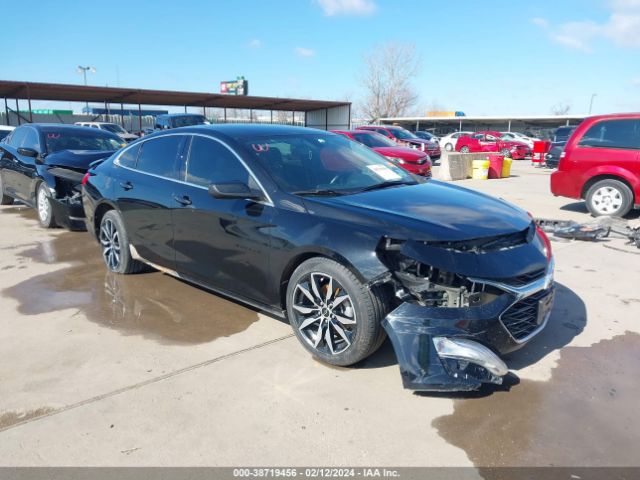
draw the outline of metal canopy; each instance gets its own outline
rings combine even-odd
[[[350,105],[350,102],[344,102],[268,97],[224,95],[220,94],[107,87],[12,81],[0,80],[0,97],[35,100],[113,103],[122,103],[152,105],[181,106],[246,109],[306,112],[316,110]]]

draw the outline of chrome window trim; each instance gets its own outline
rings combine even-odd
[[[153,177],[178,183],[208,191],[208,188],[197,184],[186,181],[186,177],[190,152],[191,154],[191,140],[189,143],[189,148],[186,153],[187,159],[185,164],[184,179],[182,180],[163,176],[147,172],[120,164],[120,157],[129,149],[146,142],[169,136],[188,136],[190,137],[197,136],[217,142],[230,151],[235,158],[239,161],[256,183],[266,199],[254,202],[274,207],[274,203],[261,182],[245,162],[228,144],[221,140],[211,136],[199,133],[192,133],[180,132],[178,133],[170,133],[147,139],[142,139],[134,144],[124,147],[112,162],[118,167]]]

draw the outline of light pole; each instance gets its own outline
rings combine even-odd
[[[86,87],[87,85],[87,71],[88,71],[95,74],[97,70],[93,67],[89,66],[78,66],[77,68],[77,72],[83,74],[84,84]],[[86,113],[89,113],[88,100],[86,103]]]
[[[597,93],[593,93],[591,96],[590,100],[589,109],[589,114],[590,116],[592,112],[592,108],[594,99],[597,95]]]

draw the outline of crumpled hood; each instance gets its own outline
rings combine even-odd
[[[375,226],[384,230],[384,234],[400,239],[451,241],[473,239],[513,233],[527,229],[532,219],[522,210],[502,200],[470,190],[441,182],[430,180],[423,184],[412,186],[393,187],[358,194],[334,197],[306,197],[304,200],[310,212],[364,226]]]
[[[97,160],[108,157],[114,153],[114,151],[77,150],[63,150],[47,155],[44,160],[44,164],[50,166],[58,166],[84,170],[88,170],[90,164]]]

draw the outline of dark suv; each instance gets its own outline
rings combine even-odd
[[[349,366],[371,355],[389,334],[397,355],[405,387],[419,390],[474,390],[484,382],[500,383],[509,370],[498,355],[521,347],[543,329],[550,315],[553,298],[553,260],[548,239],[524,211],[501,200],[456,186],[412,175],[372,150],[343,136],[313,129],[265,125],[223,125],[191,127],[153,134],[136,141],[91,170],[82,190],[88,229],[97,237],[107,269],[122,274],[138,272],[148,265],[288,319],[301,345],[317,358],[332,365]]]
[[[155,129],[162,130],[182,127],[209,124],[204,115],[196,114],[164,114],[156,116]]]

